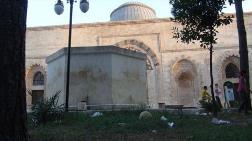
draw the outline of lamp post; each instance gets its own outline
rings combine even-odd
[[[76,0],[67,0],[67,3],[70,3],[70,11],[69,28],[68,42],[67,59],[67,65],[66,82],[66,89],[65,106],[65,111],[68,112],[68,108],[69,94],[69,89],[70,73],[70,62],[71,46],[72,30],[72,20],[73,8],[73,4],[78,1]],[[62,1],[60,0],[58,0],[54,7],[55,13],[58,15],[62,14],[64,10],[64,6]],[[89,7],[89,2],[86,0],[80,0],[80,8],[83,13],[86,13],[88,11]]]

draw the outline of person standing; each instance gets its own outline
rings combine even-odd
[[[241,103],[239,109],[239,113],[243,111],[241,110],[244,110],[245,114],[248,114],[249,104],[249,96],[248,89],[246,87],[246,79],[245,74],[246,76],[246,70],[245,72],[244,70],[240,72],[239,81],[238,88],[237,92],[238,91],[241,101]]]
[[[221,91],[217,83],[215,85],[214,95],[215,93],[215,99],[218,106],[218,107],[222,109],[222,105],[220,99],[221,95]]]

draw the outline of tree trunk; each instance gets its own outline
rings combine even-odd
[[[0,141],[27,141],[27,129],[26,122],[27,118],[26,111],[26,103],[25,80],[25,42],[26,22],[27,4],[27,0],[0,0],[0,61],[1,59],[0,68],[0,131]]]
[[[213,113],[214,117],[217,117],[217,112],[215,99],[214,94],[213,84],[214,82],[213,77],[213,73],[212,60],[213,56],[212,58],[213,54],[213,45],[211,42],[210,46],[210,50],[209,48],[210,54],[210,76],[211,82],[210,87],[212,99],[212,103],[213,107],[212,106],[213,110]]]
[[[237,25],[239,41],[239,45],[240,63],[240,70],[244,70],[247,72],[246,81],[247,79],[246,84],[247,88],[250,88],[249,69],[249,60],[248,56],[247,41],[246,31],[244,23],[243,15],[242,0],[235,0],[236,16],[237,21]],[[251,102],[249,102],[250,106],[251,109]],[[250,97],[249,98],[250,100]]]

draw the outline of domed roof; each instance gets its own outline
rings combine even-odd
[[[114,10],[112,12],[110,16],[110,21],[117,21],[134,20],[138,20],[151,19],[156,18],[156,15],[155,10],[148,6],[142,3],[138,2],[128,2],[124,4],[123,4]]]

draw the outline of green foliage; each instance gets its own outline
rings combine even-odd
[[[234,3],[234,0],[228,0],[228,1],[230,5]]]
[[[181,24],[182,28],[174,27],[173,30],[174,38],[180,39],[184,43],[194,43],[195,41],[199,42],[201,47],[209,49],[210,53],[210,68],[211,88],[211,93],[213,98],[213,79],[212,62],[213,46],[217,41],[216,36],[218,32],[217,27],[230,24],[233,16],[226,16],[222,11],[225,7],[226,0],[170,0],[170,4],[173,6],[172,13],[174,17],[172,20]],[[217,111],[214,111],[214,116],[217,116]],[[213,109],[215,109],[215,105],[213,105]]]
[[[36,104],[32,106],[32,113],[31,113],[34,126],[36,126],[40,124],[44,124],[49,121],[61,120],[64,109],[63,104],[61,105],[58,104],[58,102],[60,91],[58,91],[57,93],[50,98],[48,99],[46,98],[40,101]]]
[[[235,3],[235,0],[228,0],[228,1],[230,5]],[[240,0],[243,1],[245,0]]]
[[[174,38],[181,39],[182,42],[187,43],[198,41],[200,42],[201,47],[208,48],[210,44],[215,44],[217,39],[215,37],[218,32],[216,28],[220,26],[230,24],[232,21],[232,16],[225,16],[223,12],[222,11],[225,7],[225,1],[227,0],[170,0],[170,4],[173,5],[172,12],[172,13],[174,17],[172,20],[181,24],[182,25],[182,29],[180,29],[176,27],[173,28]]]

